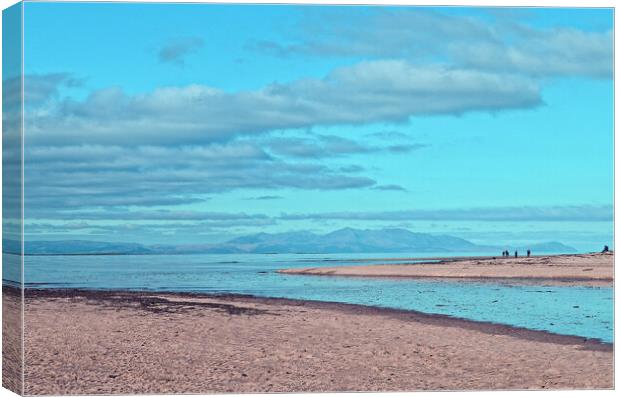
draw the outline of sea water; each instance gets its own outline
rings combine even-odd
[[[418,279],[405,279],[313,276],[279,274],[278,269],[384,263],[395,254],[324,254],[320,255],[300,254],[272,255],[260,254],[192,255],[26,256],[24,262],[24,279],[27,287],[46,288],[78,288],[249,294],[264,297],[276,297],[348,303],[419,311],[426,313],[447,315],[466,319],[491,322],[613,342],[613,289],[608,287],[547,286],[509,284],[501,282],[445,281]],[[401,257],[411,257],[420,255],[397,254]],[[367,259],[361,263],[355,259]]]

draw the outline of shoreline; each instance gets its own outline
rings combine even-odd
[[[478,257],[432,258],[440,261],[423,261],[430,258],[420,258],[421,262],[415,263],[392,263],[398,260],[389,260],[390,263],[381,264],[281,269],[278,274],[349,277],[401,278],[475,281],[523,283],[550,285],[614,287],[613,268],[613,253],[605,254],[595,253],[593,254],[568,254],[526,257],[522,258],[502,257]],[[415,258],[407,259],[401,261],[415,260]]]
[[[259,303],[267,305],[278,305],[328,310],[352,314],[367,314],[385,317],[389,317],[431,325],[468,329],[491,335],[505,335],[533,341],[537,341],[565,345],[579,345],[588,350],[607,351],[613,351],[614,343],[576,335],[559,334],[544,330],[539,330],[493,322],[473,320],[443,314],[427,313],[419,311],[339,302],[307,300],[275,297],[264,297],[248,294],[187,292],[169,292],[110,289],[48,288],[50,289],[24,288],[24,297],[26,301],[35,299],[66,298],[72,299],[83,298],[112,307],[118,307],[157,311],[157,305],[168,303],[156,299],[160,297],[169,298],[203,298],[220,300],[224,302],[241,303]],[[227,306],[223,305],[219,307],[225,310]],[[134,306],[139,303],[139,307]]]
[[[511,277],[489,276],[454,276],[444,275],[440,276],[432,275],[410,275],[388,274],[375,274],[371,275],[363,274],[350,274],[344,273],[340,274],[319,272],[322,268],[304,268],[297,272],[293,270],[286,269],[278,271],[277,273],[306,276],[333,277],[362,278],[406,279],[453,282],[458,281],[488,283],[497,283],[521,285],[560,286],[577,286],[590,287],[613,288],[613,278],[599,278],[601,279],[558,277],[551,278],[539,277]],[[383,265],[370,265],[373,266],[385,266]]]

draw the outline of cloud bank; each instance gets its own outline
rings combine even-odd
[[[47,217],[62,208],[95,208],[171,206],[202,202],[208,199],[208,195],[217,194],[239,189],[272,189],[288,188],[314,190],[332,190],[371,187],[377,182],[368,177],[353,175],[325,164],[310,162],[292,162],[271,156],[254,142],[234,142],[234,143],[176,147],[152,146],[126,147],[106,145],[48,146],[36,146],[28,149],[26,156],[25,189],[29,216]]]
[[[613,221],[613,205],[581,205],[579,206],[524,207],[469,208],[453,209],[363,212],[331,212],[327,213],[283,214],[279,219],[286,220],[312,220],[316,221],[327,220],[372,221],[413,221],[417,220],[432,221],[473,221],[500,222],[504,221],[517,222],[542,221],[547,222],[608,222]]]

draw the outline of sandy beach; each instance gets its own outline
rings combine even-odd
[[[20,364],[22,361],[22,323],[21,290],[10,287],[2,287],[3,296],[2,309],[2,340],[3,344],[2,355],[2,386],[18,393],[22,391],[22,376],[23,368]]]
[[[500,257],[490,258],[443,258],[436,262],[412,264],[405,264],[391,263],[387,264],[325,267],[280,270],[279,272],[289,274],[337,276],[377,277],[443,278],[486,280],[500,280],[516,282],[531,282],[543,284],[577,285],[592,286],[613,286],[613,253],[599,254],[590,254],[559,255],[513,258],[515,257],[504,258]]]
[[[30,394],[188,393],[365,391],[613,388],[613,346],[581,338],[412,312],[343,304],[233,296],[57,290],[27,290],[25,307],[26,339],[25,393]],[[5,302],[17,297],[5,294]]]

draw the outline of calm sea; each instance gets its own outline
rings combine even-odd
[[[236,293],[263,296],[350,303],[412,310],[453,316],[467,319],[499,323],[564,334],[595,338],[608,342],[613,342],[613,288],[515,285],[494,282],[444,281],[287,275],[277,273],[277,269],[361,264],[353,259],[371,259],[362,263],[386,263],[376,258],[394,258],[395,254],[372,254],[303,254],[255,255],[249,254],[87,256],[29,256],[25,258],[25,281],[27,286],[42,288],[73,288],[169,291],[188,291],[208,293]],[[419,254],[397,254],[398,257],[420,257]],[[441,254],[425,254],[426,257],[445,256]]]

